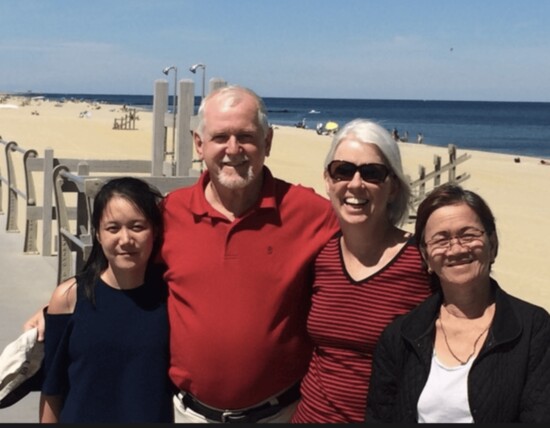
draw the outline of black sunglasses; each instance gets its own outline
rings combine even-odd
[[[351,181],[358,170],[362,179],[362,180],[366,182],[379,184],[385,181],[390,172],[389,168],[383,164],[373,163],[357,165],[351,162],[340,160],[334,160],[328,164],[327,169],[329,175],[333,180],[342,181]]]

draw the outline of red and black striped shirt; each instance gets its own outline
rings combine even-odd
[[[408,242],[390,262],[376,273],[360,281],[354,281],[347,272],[344,266],[340,244],[340,233],[330,240],[317,257],[311,309],[308,319],[308,331],[314,343],[315,347],[308,371],[302,383],[302,399],[292,422],[332,423],[337,422],[363,422],[374,347],[382,331],[396,316],[407,312],[432,294],[429,277],[422,265],[420,253],[412,241]]]

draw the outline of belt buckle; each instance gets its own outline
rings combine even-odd
[[[248,417],[247,416],[247,415],[242,412],[235,412],[228,410],[224,410],[222,413],[221,418],[221,422],[224,423],[240,423],[245,422]]]

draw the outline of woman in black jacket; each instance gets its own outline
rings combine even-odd
[[[493,213],[480,196],[457,185],[445,184],[432,191],[418,208],[415,235],[425,262],[440,290],[406,315],[400,317],[387,327],[381,337],[375,354],[366,411],[366,421],[390,422],[464,423],[471,422],[550,422],[550,316],[545,309],[506,294],[490,275],[498,250],[498,240]]]

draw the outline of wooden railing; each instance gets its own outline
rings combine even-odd
[[[69,158],[55,158],[52,149],[45,149],[43,157],[39,157],[36,151],[32,149],[22,149],[15,141],[7,142],[0,138],[0,142],[5,146],[5,157],[7,168],[7,176],[3,176],[0,170],[0,214],[2,211],[2,183],[7,184],[8,189],[6,231],[11,232],[20,232],[18,221],[19,197],[25,202],[25,230],[23,250],[25,254],[39,254],[37,242],[39,221],[42,226],[42,255],[47,256],[54,255],[55,249],[51,246],[55,243],[52,236],[53,221],[57,219],[53,204],[53,187],[52,176],[55,165],[63,164],[71,171],[76,171],[78,166],[84,160]],[[140,175],[151,174],[151,161],[145,160],[121,160],[89,159],[85,161],[89,169],[96,174],[125,174]],[[42,199],[42,205],[39,205],[35,188],[35,178],[33,173],[39,173],[42,177],[43,190]],[[22,168],[24,172],[23,177],[19,176],[16,171],[13,153],[22,154]],[[24,182],[24,189],[18,186],[18,178],[22,178]],[[74,220],[75,213],[71,211],[67,214]]]
[[[457,158],[457,147],[453,144],[448,145],[449,161],[446,165],[441,165],[441,156],[434,155],[434,170],[426,174],[426,169],[423,165],[419,166],[419,177],[411,182],[412,195],[410,204],[411,206],[408,222],[411,223],[416,220],[416,210],[418,206],[430,191],[444,182],[461,183],[471,177],[467,171],[457,175],[457,166],[472,157],[466,152]],[[446,177],[443,175],[447,173]]]
[[[36,219],[37,215],[36,204],[36,193],[32,173],[36,167],[37,152],[33,149],[27,150],[22,148],[14,141],[4,141],[0,136],[0,144],[4,145],[5,159],[7,172],[5,176],[0,173],[0,213],[3,213],[2,204],[2,184],[6,184],[8,193],[7,202],[7,209],[6,232],[19,232],[18,219],[18,206],[19,196],[25,199],[27,208],[26,213],[25,241],[24,244],[24,252],[28,254],[34,254],[37,252],[36,245]],[[18,176],[17,169],[12,156],[14,153],[21,155],[21,163],[24,173],[24,188],[18,187]]]
[[[128,109],[126,114],[120,118],[115,118],[114,120],[113,129],[122,130],[136,130],[136,122],[137,116],[135,107]]]

